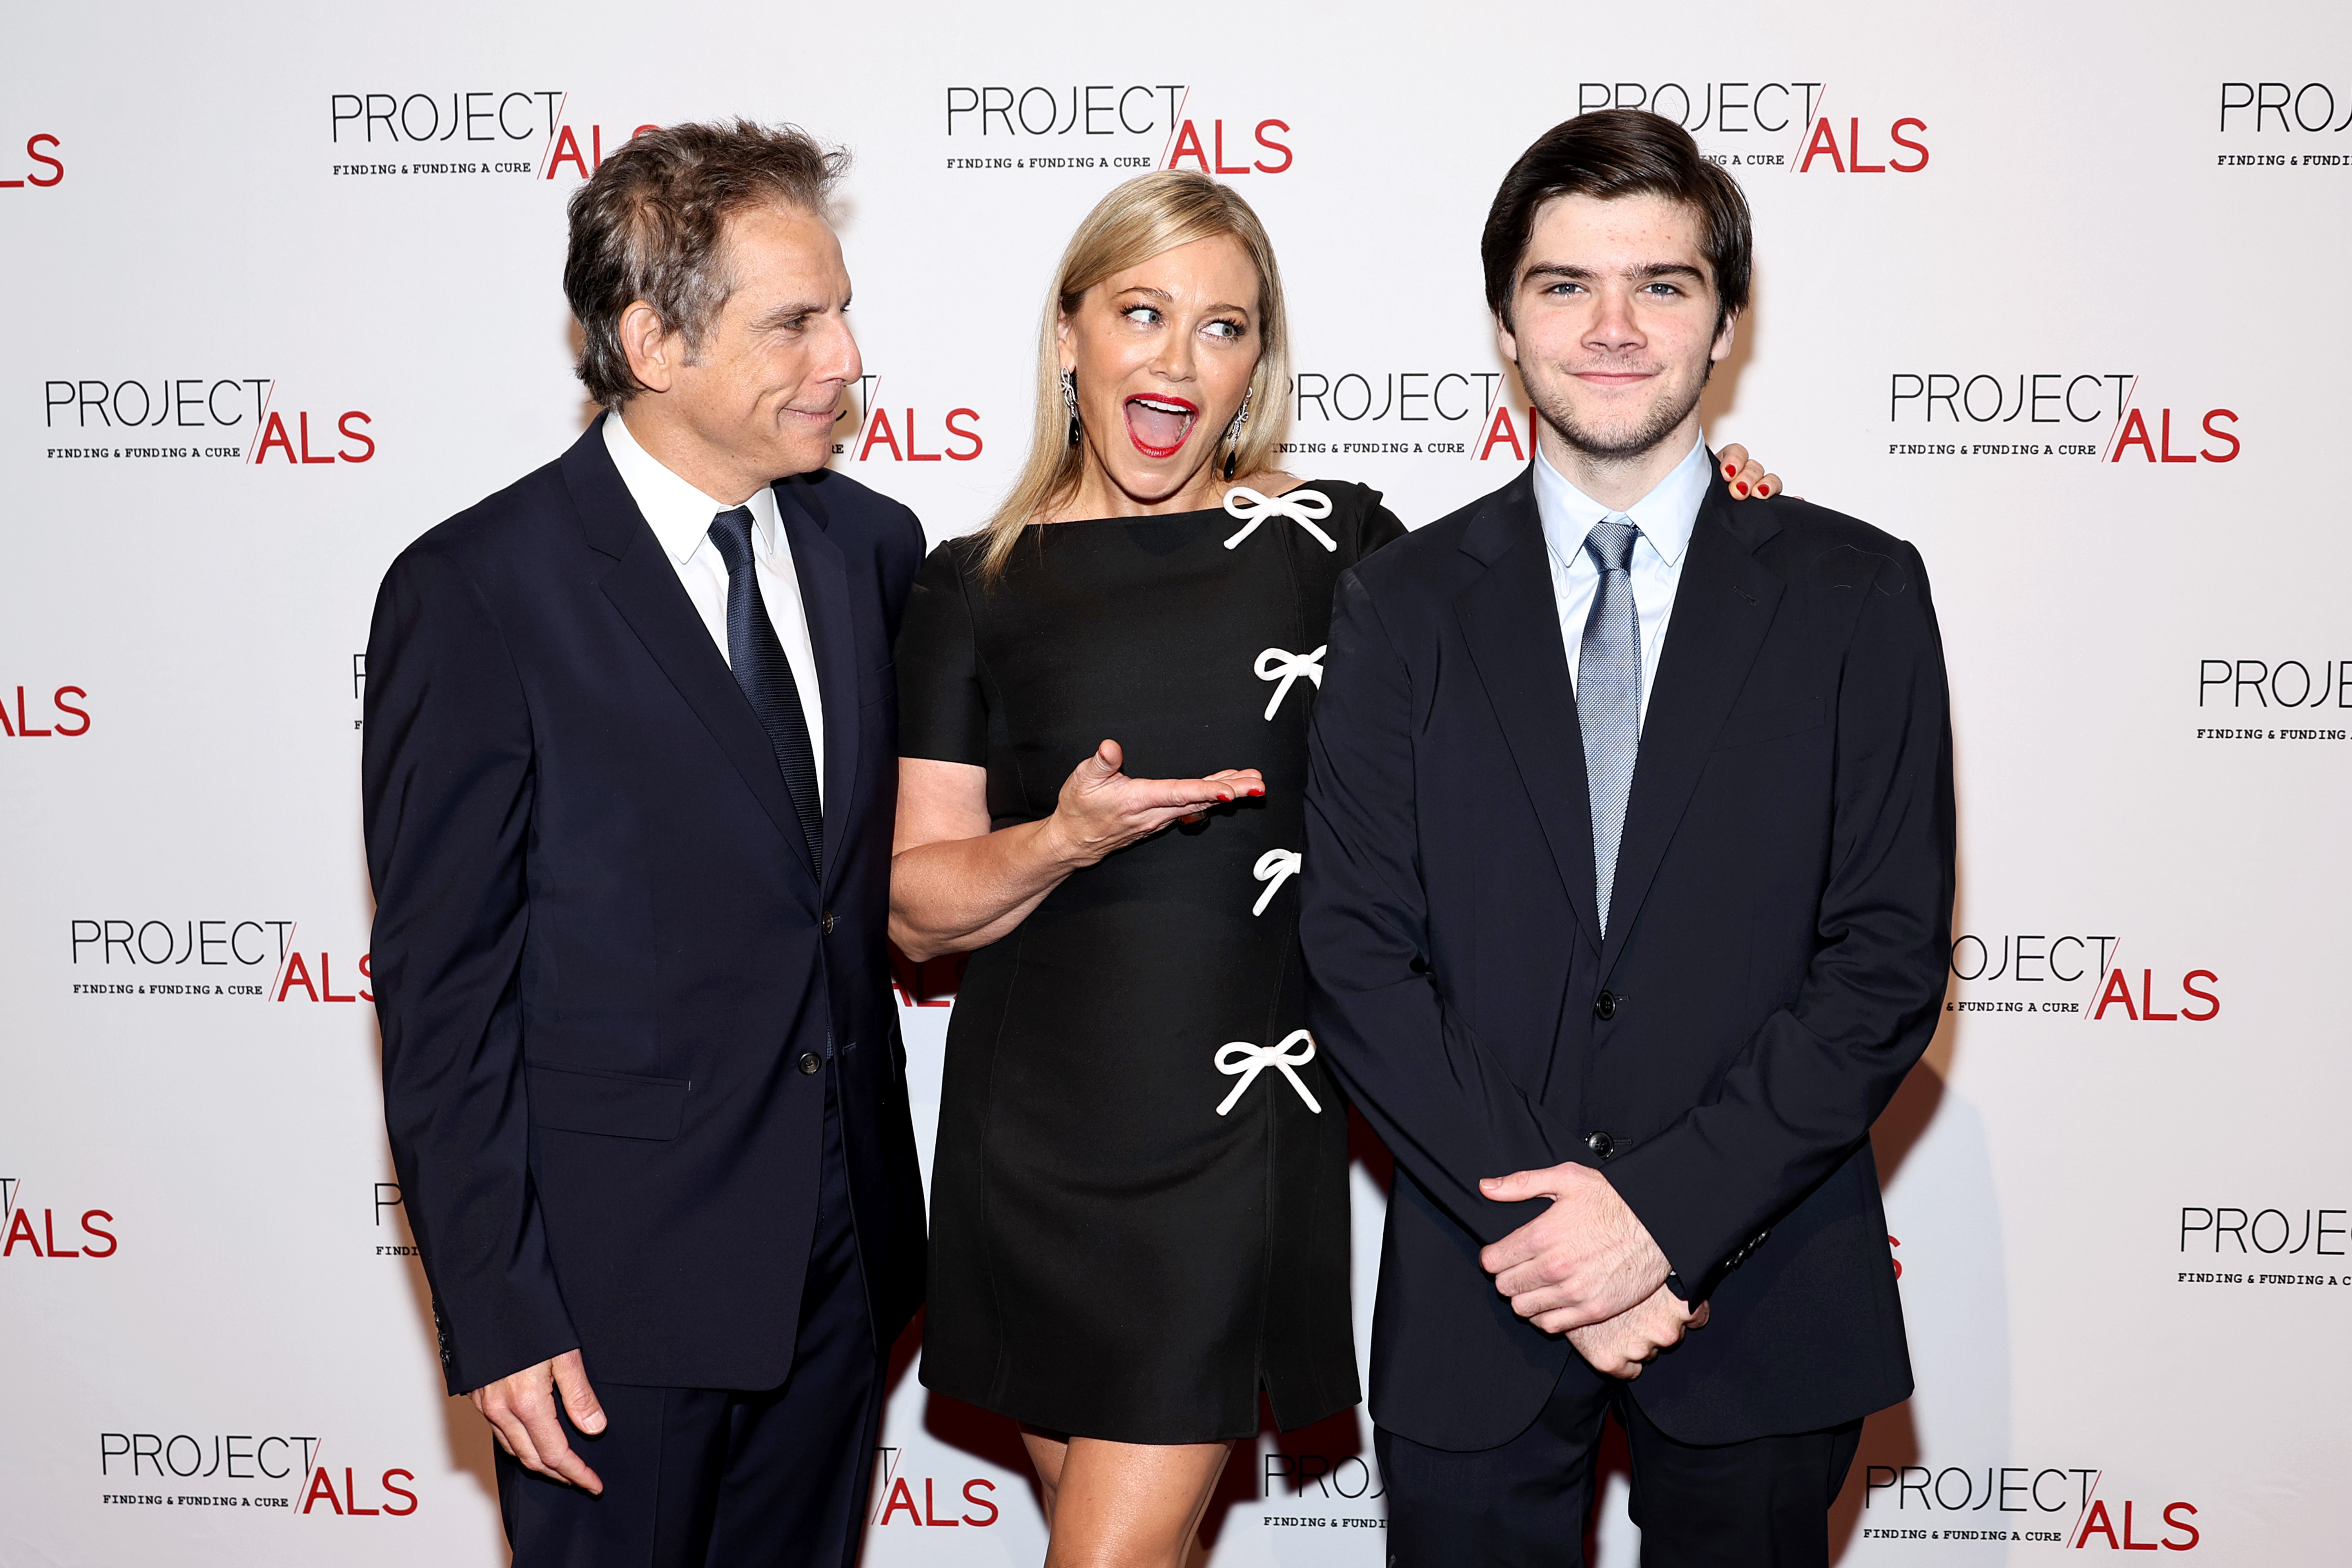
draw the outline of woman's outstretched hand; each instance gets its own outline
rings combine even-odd
[[[1198,821],[1213,805],[1266,793],[1263,776],[1256,768],[1224,769],[1200,779],[1157,779],[1130,778],[1123,773],[1123,750],[1115,740],[1106,739],[1072,770],[1060,790],[1056,810],[1045,823],[1054,854],[1074,866],[1090,866],[1118,850],[1180,821]]]

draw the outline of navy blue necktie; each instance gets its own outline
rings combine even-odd
[[[823,862],[822,803],[807,719],[792,670],[774,630],[757,580],[751,536],[754,517],[747,507],[719,513],[708,532],[729,569],[727,615],[729,655],[733,674],[767,733],[803,829],[813,871],[821,877]]]

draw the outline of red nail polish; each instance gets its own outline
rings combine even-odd
[[[1733,465],[1726,464],[1724,471],[1727,478],[1736,478],[1738,469]]]
[[[1743,482],[1734,486],[1735,493],[1739,496],[1745,497],[1749,493],[1749,486]]]

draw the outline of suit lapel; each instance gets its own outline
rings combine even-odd
[[[1584,758],[1549,563],[1529,471],[1495,495],[1464,534],[1463,550],[1486,563],[1487,570],[1455,597],[1453,608],[1537,815],[1585,940],[1597,947],[1594,909],[1595,872]]]
[[[604,444],[600,419],[562,459],[562,471],[591,546],[615,559],[598,585],[715,740],[778,831],[796,847],[803,843],[800,823],[767,733],[740,689],[652,531],[644,520]]]
[[[1602,964],[1604,977],[1621,952],[1712,749],[1775,616],[1784,583],[1753,559],[1752,551],[1779,530],[1764,507],[1751,503],[1735,511],[1718,474],[1702,504],[1676,593],[1641,737],[1617,865]]]
[[[805,482],[787,479],[773,486],[798,580],[818,676],[825,747],[824,779],[824,873],[819,886],[827,888],[853,829],[860,743],[857,675],[845,564],[839,548],[830,539],[827,516]]]

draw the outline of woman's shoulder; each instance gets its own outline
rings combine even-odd
[[[1243,482],[1267,497],[1294,498],[1306,495],[1318,496],[1329,506],[1328,517],[1318,521],[1339,543],[1344,559],[1350,563],[1402,535],[1404,529],[1385,506],[1382,492],[1361,483],[1340,479],[1303,478],[1279,471],[1264,473]]]

